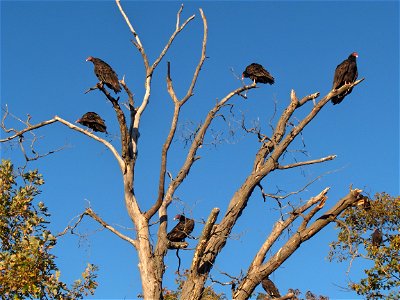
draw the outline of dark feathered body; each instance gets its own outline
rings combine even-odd
[[[358,73],[356,59],[359,55],[354,51],[348,58],[338,65],[335,71],[332,89],[336,90],[343,86],[344,84],[348,83],[352,83],[358,78]],[[335,104],[339,104],[344,98],[344,97],[352,92],[352,87],[346,91],[332,98],[331,101]]]
[[[92,57],[91,56],[86,59],[86,61],[91,61],[94,65],[94,72],[98,79],[109,88],[113,90],[115,93],[119,93],[121,90],[121,88],[119,84],[118,77],[114,70],[107,63],[102,60],[98,58]]]
[[[381,231],[379,229],[375,229],[375,230],[372,235],[372,245],[376,247],[378,247],[382,244],[383,238]]]
[[[281,296],[278,289],[276,287],[274,283],[267,277],[263,279],[261,283],[263,288],[268,294],[271,298],[277,298],[281,297]]]
[[[246,67],[246,68],[242,75],[243,79],[245,77],[249,78],[255,82],[257,83],[272,84],[274,83],[274,79],[270,73],[261,65],[256,63],[253,63]]]
[[[167,234],[167,238],[172,242],[183,242],[185,238],[189,236],[193,230],[194,228],[194,220],[192,219],[186,218],[186,217],[182,215],[178,215],[174,218],[179,220],[179,221],[177,225]]]
[[[106,128],[105,122],[104,121],[97,113],[93,112],[88,112],[81,117],[81,118],[76,121],[77,122],[97,132],[103,132],[107,133]]]

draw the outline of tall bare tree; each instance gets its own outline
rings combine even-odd
[[[135,169],[138,158],[139,133],[142,117],[147,111],[152,89],[152,81],[154,73],[176,38],[195,17],[191,16],[182,22],[181,17],[183,6],[177,12],[175,29],[159,56],[152,63],[149,59],[144,45],[121,5],[120,0],[115,1],[133,37],[133,43],[142,57],[146,74],[145,79],[145,94],[139,103],[135,103],[132,92],[123,79],[120,82],[128,100],[128,113],[124,113],[119,99],[111,95],[101,82],[91,89],[100,91],[110,102],[115,112],[119,124],[120,136],[120,151],[111,143],[93,133],[89,132],[58,116],[33,125],[27,120],[23,129],[6,128],[7,111],[2,120],[2,128],[9,135],[0,140],[2,143],[18,139],[27,160],[37,159],[41,156],[27,157],[23,145],[23,135],[28,132],[33,132],[37,129],[58,122],[106,146],[118,163],[124,185],[124,199],[127,211],[135,229],[135,236],[125,235],[111,225],[90,208],[83,211],[82,216],[88,216],[134,247],[138,256],[143,295],[144,299],[162,299],[163,279],[165,268],[165,257],[169,249],[187,248],[187,242],[171,242],[167,238],[168,209],[176,194],[177,190],[186,179],[192,167],[198,159],[197,152],[202,145],[211,125],[220,114],[222,109],[240,97],[247,97],[247,93],[257,87],[256,83],[248,85],[242,84],[222,97],[210,109],[191,140],[184,161],[176,175],[167,173],[168,157],[171,144],[177,132],[177,127],[182,107],[192,98],[201,69],[206,59],[206,51],[208,30],[206,16],[200,8],[200,14],[203,25],[203,38],[198,63],[194,71],[191,82],[184,96],[179,98],[174,88],[169,62],[166,76],[167,90],[174,106],[169,131],[161,150],[161,160],[157,198],[146,212],[143,208],[143,203],[135,196]],[[216,259],[223,249],[232,230],[245,209],[252,193],[259,187],[264,197],[273,197],[263,192],[262,183],[274,170],[284,170],[324,162],[335,159],[335,155],[289,164],[282,164],[282,157],[292,143],[333,97],[359,84],[363,79],[343,85],[340,89],[331,91],[322,98],[318,92],[299,98],[293,89],[290,95],[290,102],[280,115],[272,134],[268,136],[255,129],[248,130],[257,134],[260,142],[253,161],[253,166],[233,195],[231,199],[226,199],[226,207],[214,208],[210,213],[197,244],[188,273],[188,277],[182,288],[182,299],[200,299]],[[327,187],[310,199],[292,208],[285,218],[278,220],[251,262],[245,275],[232,281],[232,299],[248,299],[258,284],[278,268],[306,241],[311,238],[331,222],[335,222],[337,216],[362,198],[360,189],[352,189],[327,210],[323,211],[329,188]],[[294,126],[292,122],[297,110],[307,105],[308,113]],[[273,253],[272,247],[285,231],[290,233],[288,240]],[[157,236],[154,240],[150,235],[150,223],[154,219],[159,219]],[[216,221],[221,208],[225,213],[217,225]],[[289,232],[287,228],[299,223],[299,227]],[[170,181],[166,181],[168,176],[172,177]],[[279,201],[286,201],[284,197]]]

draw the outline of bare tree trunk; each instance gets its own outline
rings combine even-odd
[[[137,235],[137,244],[136,249],[138,253],[138,266],[141,277],[143,295],[144,299],[162,299],[162,277],[157,276],[155,261],[150,241],[150,234],[148,221],[141,212],[135,197],[133,189],[133,160],[126,159],[126,161],[131,163],[126,168],[126,173],[123,177],[125,194],[125,201],[128,213],[135,227]]]
[[[141,218],[143,219],[138,222],[139,228],[137,228],[139,246],[138,247],[138,253],[139,263],[138,265],[140,272],[142,284],[143,298],[146,299],[162,299],[162,277],[158,277],[159,273],[156,270],[156,266],[150,243],[149,230],[148,225],[146,219]]]

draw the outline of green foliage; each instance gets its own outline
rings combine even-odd
[[[349,286],[360,295],[364,296],[368,299],[400,299],[400,209],[400,197],[393,197],[387,194],[384,193],[375,195],[374,201],[370,201],[370,208],[363,205],[349,209],[341,215],[339,226],[338,240],[331,243],[331,250],[329,256],[329,260],[344,261],[351,261],[355,259],[362,258],[366,259],[372,262],[372,267],[364,270],[366,277],[361,279],[360,282],[352,282]],[[379,246],[373,246],[371,237],[372,233],[375,229],[379,229],[383,235],[383,243]]]
[[[13,164],[9,161],[3,160],[0,166],[0,267],[0,294],[9,299],[42,298],[59,299],[82,299],[84,295],[93,294],[97,285],[95,272],[97,267],[89,264],[82,275],[82,280],[77,280],[70,290],[65,283],[59,281],[60,273],[54,261],[56,257],[49,252],[56,245],[57,239],[46,227],[46,219],[50,216],[47,208],[41,201],[36,205],[32,202],[36,196],[40,194],[40,186],[44,184],[44,180],[37,170],[24,173],[18,176],[14,174]]]

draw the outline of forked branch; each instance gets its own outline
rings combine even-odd
[[[304,242],[311,238],[331,222],[334,222],[337,217],[346,209],[350,206],[354,205],[359,199],[362,191],[358,189],[350,190],[350,193],[338,201],[332,208],[327,211],[310,225],[306,226],[311,218],[312,218],[319,209],[318,206],[314,207],[308,214],[303,222],[298,229],[289,239],[266,263],[260,264],[265,256],[266,245],[260,250],[250,267],[247,275],[238,287],[234,295],[234,299],[247,299],[254,289],[259,283],[261,279],[266,277],[274,271],[286,261],[297,249]],[[316,197],[317,202],[312,201],[314,205],[319,202],[324,202],[326,198],[324,191]]]
[[[180,16],[183,9],[183,4],[182,4],[177,14],[177,19],[175,31],[174,31],[169,40],[157,59],[154,62],[149,71],[151,74],[160,62],[167,52],[176,36],[184,29],[187,24],[195,18],[195,15],[190,16],[182,25],[178,25],[180,24]]]
[[[229,93],[216,104],[213,109],[209,111],[204,122],[201,126],[193,140],[185,161],[178,174],[170,184],[167,191],[165,198],[166,203],[167,207],[172,200],[172,197],[175,191],[180,185],[183,181],[189,172],[193,164],[197,159],[196,155],[197,151],[203,143],[205,135],[214,118],[221,108],[234,96],[239,94],[244,91],[252,89],[256,87],[256,83],[251,83],[253,84],[240,87]]]
[[[124,162],[118,152],[114,147],[114,146],[107,141],[90,132],[79,127],[57,116],[53,117],[55,118],[49,120],[38,123],[39,124],[32,125],[17,132],[13,135],[3,139],[0,139],[0,143],[9,141],[19,137],[25,133],[45,126],[57,122],[59,122],[68,127],[83,134],[88,136],[93,139],[105,145],[109,149],[116,159],[122,171],[124,170]]]
[[[185,96],[180,100],[178,98],[173,87],[172,83],[170,66],[170,62],[168,62],[167,75],[166,79],[168,92],[170,96],[174,103],[174,113],[172,119],[170,130],[166,140],[162,148],[160,173],[159,180],[159,187],[158,196],[156,201],[154,205],[145,213],[145,217],[149,219],[155,214],[162,205],[162,201],[164,197],[165,187],[165,178],[167,163],[167,159],[168,151],[170,147],[172,141],[175,135],[179,117],[180,109],[193,94],[193,90],[197,81],[201,68],[204,62],[206,57],[207,32],[207,21],[204,14],[200,8],[201,17],[202,16],[204,32],[203,35],[202,49],[200,59],[193,76],[191,84]],[[177,28],[178,30],[179,19],[180,13],[183,8],[183,5],[178,13],[177,20]]]

